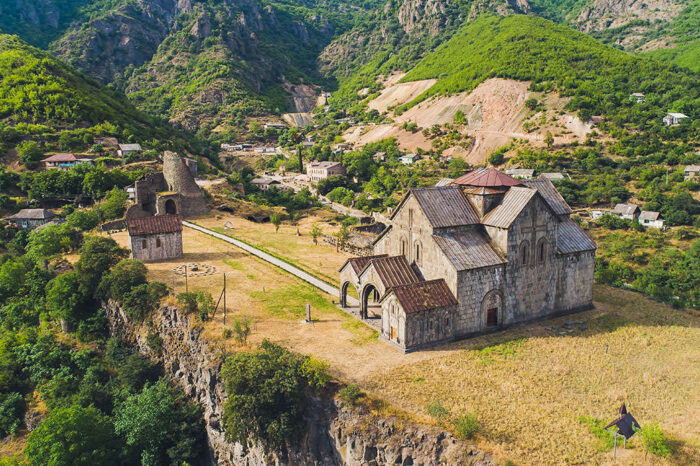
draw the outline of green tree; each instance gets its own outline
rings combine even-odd
[[[77,324],[84,318],[88,317],[92,308],[88,305],[89,301],[85,294],[82,293],[80,279],[78,273],[74,271],[58,276],[49,282],[47,289],[46,304],[48,309],[56,316],[71,324]]]
[[[552,131],[547,131],[544,137],[544,143],[548,146],[546,147],[551,148],[554,142],[554,138],[551,132]]]
[[[270,218],[271,223],[275,226],[275,229],[276,233],[279,229],[281,224],[281,219],[279,214],[277,213],[273,213]]]
[[[19,262],[11,259],[4,262],[0,267],[0,303],[15,295],[23,285],[25,280],[26,270],[23,264]]]
[[[83,231],[89,231],[95,228],[99,225],[99,214],[97,209],[81,209],[73,212],[66,217],[67,224],[71,227],[79,229]]]
[[[109,419],[92,406],[85,408],[77,406],[54,409],[50,414],[29,436],[25,450],[25,454],[30,463],[36,465],[59,466],[74,466],[115,465],[119,463],[119,445],[111,423]]]
[[[98,288],[99,295],[117,300],[122,303],[125,298],[132,289],[147,282],[147,269],[144,264],[136,260],[130,259],[124,259],[115,265],[113,269],[108,273],[104,275]]]
[[[312,227],[310,234],[311,234],[313,241],[313,242],[317,246],[319,237],[322,235],[322,230],[319,226],[318,224],[314,224]]]
[[[33,141],[24,141],[17,146],[17,150],[20,158],[20,161],[26,168],[31,169],[37,168],[44,155],[43,151],[39,145]]]
[[[121,217],[124,213],[128,198],[128,194],[122,189],[115,188],[107,193],[104,200],[100,206],[100,210],[102,211],[104,220],[112,220]]]
[[[75,266],[77,272],[84,290],[85,294],[94,295],[104,275],[123,258],[127,257],[128,253],[126,249],[120,247],[113,239],[100,236],[90,235],[85,238],[83,244],[80,249],[80,257]]]
[[[503,152],[499,151],[496,151],[491,154],[488,158],[488,162],[493,166],[498,166],[502,164],[504,160],[504,156]]]
[[[127,446],[139,452],[142,465],[174,464],[184,462],[196,462],[203,453],[203,447],[206,443],[202,416],[200,408],[194,404],[186,402],[183,394],[164,378],[152,385],[146,385],[141,393],[130,396],[116,409],[114,424],[116,432],[125,438]]]

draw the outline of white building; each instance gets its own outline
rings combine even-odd
[[[639,223],[645,227],[663,229],[665,225],[664,221],[661,217],[659,212],[651,211],[642,211],[638,218]]]
[[[684,119],[688,119],[688,116],[681,113],[669,113],[663,118],[663,122],[665,126],[672,126],[679,125]]]
[[[641,93],[634,93],[630,94],[629,99],[630,101],[634,101],[636,103],[644,103],[645,101],[645,94]]]
[[[399,157],[399,161],[403,164],[405,165],[409,165],[413,164],[419,160],[420,160],[420,156],[416,154],[406,154],[406,155]]]
[[[696,179],[700,179],[700,165],[688,165],[684,167],[684,180],[686,181]]]
[[[534,169],[512,168],[506,170],[506,174],[513,177],[517,179],[524,179],[528,180],[532,179],[534,173]]]
[[[117,151],[119,156],[123,157],[129,155],[133,153],[137,153],[142,151],[142,147],[138,144],[120,144],[119,147],[118,151]]]
[[[320,162],[314,162],[307,164],[307,174],[309,181],[316,182],[334,175],[346,175],[346,170],[341,162],[325,161]]]
[[[638,206],[634,204],[627,204],[621,203],[616,205],[611,214],[623,219],[635,220],[640,215],[640,210]]]

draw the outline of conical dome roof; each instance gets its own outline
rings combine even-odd
[[[520,181],[493,168],[480,168],[464,175],[454,180],[453,184],[464,186],[493,187],[504,187],[517,186],[522,184]]]

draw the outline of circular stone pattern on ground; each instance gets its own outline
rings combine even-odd
[[[191,277],[203,276],[207,276],[212,275],[217,271],[216,267],[212,265],[195,263],[189,263],[187,264],[183,264],[173,268],[173,272],[177,275],[185,276],[185,267],[187,267],[187,275]]]

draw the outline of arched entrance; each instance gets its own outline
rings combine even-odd
[[[177,215],[177,207],[175,201],[171,199],[167,199],[165,203],[165,210],[166,214],[171,215]]]
[[[379,304],[380,295],[379,292],[375,286],[371,284],[367,284],[363,289],[360,301],[360,316],[362,319],[377,318],[381,318],[381,308]]]
[[[344,283],[341,287],[340,292],[340,304],[342,308],[346,308],[349,307],[347,302],[348,300],[348,292],[350,288],[351,282],[349,281]],[[357,288],[356,288],[354,284],[353,283],[353,288],[355,291],[356,294],[357,292]],[[358,296],[357,294],[355,295]]]
[[[484,328],[497,328],[503,324],[503,298],[500,290],[493,290],[487,293],[482,302],[482,320]]]

